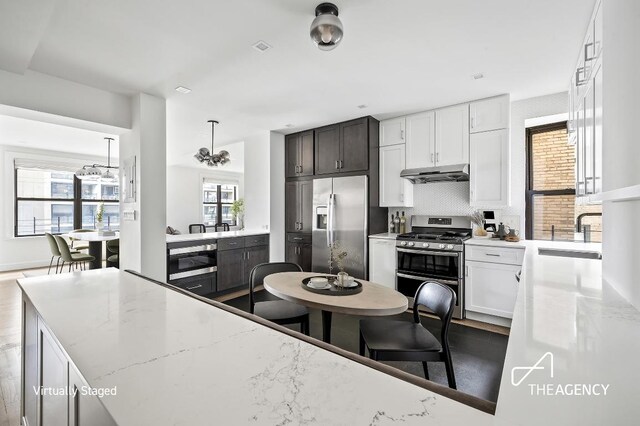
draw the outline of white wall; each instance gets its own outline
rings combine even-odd
[[[284,135],[276,132],[271,132],[270,139],[270,261],[275,262],[285,260],[285,197],[284,193],[285,177],[285,154]]]
[[[0,214],[0,271],[30,268],[48,265],[51,257],[48,244],[44,236],[14,238],[14,168],[13,163],[15,158],[44,160],[73,166],[78,168],[85,164],[106,163],[106,158],[93,156],[73,155],[52,151],[29,149],[18,147],[0,145],[0,175],[1,179]]]
[[[640,82],[638,78],[638,70],[640,66],[640,50],[637,45],[640,38],[640,1],[606,1],[602,2],[603,32],[603,190],[609,191],[640,184],[640,144],[638,140],[638,126],[637,121],[640,116]],[[603,206],[603,277],[637,308],[640,309],[640,228],[638,224],[640,217],[640,200],[617,202],[605,202]]]
[[[23,109],[37,111],[64,117],[123,128],[131,128],[131,104],[128,96],[105,91],[47,75],[28,70],[23,74],[16,74],[0,70],[0,104]]]
[[[270,132],[265,132],[245,138],[244,153],[244,184],[245,212],[245,229],[268,229],[270,222],[270,172],[271,168],[270,161]]]
[[[210,169],[203,165],[199,166],[195,165],[194,167],[171,166],[167,168],[167,225],[175,228],[184,233],[188,233],[189,224],[202,223],[202,182],[204,178],[215,179],[222,183],[238,183],[238,197],[242,198],[244,194],[244,175],[241,173]]]
[[[139,94],[132,99],[132,130],[121,136],[119,157],[122,165],[135,155],[136,165],[137,198],[135,203],[120,202],[121,225],[120,230],[120,268],[125,269],[132,269],[152,278],[163,281],[166,279],[166,171],[166,101],[146,94]],[[136,210],[137,216],[135,221],[124,220],[124,210]]]

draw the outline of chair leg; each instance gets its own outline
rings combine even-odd
[[[64,263],[65,265],[64,259],[61,263],[60,268],[60,273],[63,272],[64,268]],[[59,273],[57,270],[56,273]]]
[[[68,272],[71,272],[72,270],[73,262],[70,262],[69,265]]]
[[[424,362],[422,362],[425,377],[427,380],[431,380],[429,378],[428,367],[427,362],[422,361]]]
[[[361,332],[359,334],[359,354],[362,356],[366,355],[365,354],[365,346],[366,346],[364,338]]]
[[[457,389],[456,385],[455,376],[452,363],[451,357],[449,353],[445,353],[444,359],[446,371],[449,387],[453,389]]]
[[[48,269],[48,273],[46,274],[50,274],[50,272],[52,267],[53,261],[55,256],[52,256],[51,259],[50,264]]]

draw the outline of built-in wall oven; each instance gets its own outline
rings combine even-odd
[[[172,243],[168,245],[167,274],[167,279],[169,283],[199,294],[203,294],[210,293],[215,291],[215,279],[217,268],[217,245],[215,240],[208,240],[196,242],[192,241],[186,242]]]

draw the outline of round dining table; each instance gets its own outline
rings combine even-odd
[[[92,232],[70,232],[65,236],[71,237],[77,240],[87,241],[89,245],[89,255],[93,256],[94,260],[89,263],[89,269],[98,269],[102,268],[103,242],[119,239],[119,232],[116,232],[115,235],[102,235],[97,231]]]
[[[362,284],[362,292],[353,294],[338,296],[315,293],[302,287],[302,280],[306,278],[320,275],[324,276],[328,275],[309,272],[284,272],[269,275],[264,278],[263,286],[270,293],[282,299],[322,310],[323,341],[330,343],[332,314],[337,313],[362,316],[386,316],[398,314],[406,311],[408,307],[408,300],[406,296],[388,287],[368,281],[355,279]]]

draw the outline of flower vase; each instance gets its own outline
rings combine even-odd
[[[99,234],[102,234],[104,228],[103,225],[103,221],[97,221],[96,224],[96,228]]]

